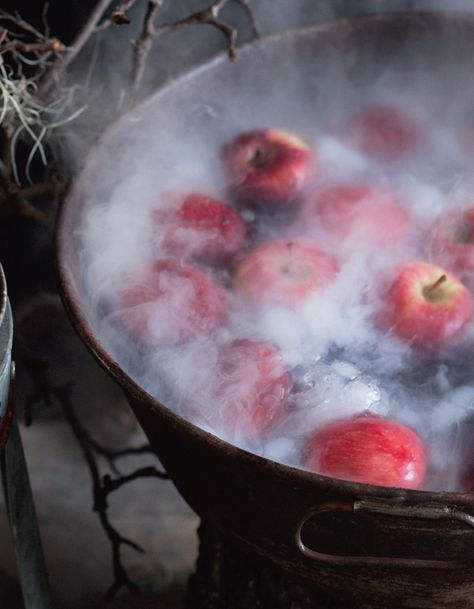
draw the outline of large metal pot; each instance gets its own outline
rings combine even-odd
[[[318,95],[318,84],[336,60],[343,63],[348,76],[361,82],[372,77],[365,68],[375,52],[385,65],[407,39],[419,40],[417,67],[426,70],[443,56],[442,41],[449,42],[449,58],[455,62],[457,54],[474,56],[474,20],[463,15],[410,13],[349,19],[271,37],[241,49],[238,65],[230,65],[224,57],[217,58],[168,85],[114,125],[97,146],[71,188],[60,215],[57,236],[59,274],[63,299],[75,329],[103,366],[122,387],[138,419],[175,484],[192,508],[229,538],[294,577],[310,588],[319,588],[336,597],[397,608],[466,609],[474,606],[474,495],[463,493],[436,493],[370,486],[328,478],[285,466],[238,449],[188,423],[140,388],[122,369],[101,344],[84,300],[80,266],[81,236],[77,230],[83,211],[96,197],[105,199],[113,184],[100,174],[104,166],[123,167],[133,156],[133,139],[170,116],[179,116],[184,124],[192,111],[218,101],[221,87],[228,87],[237,94],[240,87],[254,87],[258,96],[259,79],[248,75],[255,65],[276,71],[294,66],[300,76],[307,70],[306,95]]]

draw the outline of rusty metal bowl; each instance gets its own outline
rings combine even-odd
[[[81,236],[77,229],[83,212],[99,192],[104,198],[114,185],[101,176],[103,166],[117,166],[117,173],[127,160],[127,151],[137,133],[173,113],[186,117],[192,107],[200,107],[219,96],[220,87],[259,87],[258,79],[247,78],[248,70],[256,64],[272,70],[307,67],[307,95],[318,95],[318,75],[323,76],[333,61],[342,61],[348,77],[360,82],[372,76],[365,69],[375,52],[383,63],[391,60],[408,39],[420,41],[416,64],[425,70],[441,59],[474,56],[474,18],[459,14],[405,13],[347,19],[270,37],[242,48],[237,65],[230,65],[225,57],[218,58],[172,82],[117,122],[104,136],[74,182],[61,211],[57,231],[57,251],[60,285],[64,304],[79,335],[105,369],[123,389],[139,421],[182,496],[198,514],[220,530],[222,534],[308,587],[348,601],[396,608],[467,609],[474,607],[474,494],[429,492],[371,486],[333,479],[282,465],[239,449],[185,421],[138,386],[122,369],[98,338],[82,295],[81,264]],[[442,42],[448,42],[449,53],[444,53]]]

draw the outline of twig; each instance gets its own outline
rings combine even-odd
[[[155,454],[149,444],[138,447],[132,447],[116,450],[104,447],[98,443],[91,437],[89,435],[89,445],[93,448],[94,452],[103,457],[107,462],[109,467],[117,477],[122,475],[116,464],[117,461],[125,457],[146,454]],[[161,472],[162,476],[164,479],[168,477],[165,472]]]
[[[154,20],[162,5],[163,0],[148,0],[147,7],[144,18],[142,32],[138,40],[134,44],[132,83],[132,97],[137,92],[141,83],[143,76],[147,58],[152,46],[153,40],[156,36],[154,25]]]
[[[118,478],[113,479],[107,474],[102,477],[102,485],[103,491],[107,494],[112,492],[120,488],[124,485],[130,482],[140,478],[154,477],[162,479],[168,479],[167,474],[158,470],[155,466],[151,466],[141,468],[130,474],[121,476]]]
[[[120,589],[125,588],[132,593],[138,593],[139,589],[129,576],[122,562],[122,547],[127,546],[141,553],[145,552],[138,544],[120,534],[110,521],[108,511],[108,498],[111,493],[125,485],[140,478],[151,477],[162,479],[167,478],[167,474],[153,466],[144,467],[126,475],[113,478],[109,475],[102,476],[93,451],[108,453],[110,456],[117,457],[119,452],[102,448],[92,439],[77,415],[72,402],[72,384],[55,385],[50,380],[47,361],[40,358],[30,350],[21,332],[21,322],[31,309],[26,308],[18,326],[16,336],[16,360],[24,365],[33,382],[33,391],[27,399],[26,410],[27,424],[32,422],[32,407],[39,402],[50,404],[54,398],[60,406],[80,447],[91,476],[93,491],[93,509],[96,513],[110,543],[112,551],[113,581],[106,594],[106,599],[110,601]],[[150,447],[139,447],[120,451],[121,455],[142,453],[151,451]]]
[[[227,40],[227,50],[230,60],[234,62],[237,58],[236,44],[237,36],[237,30],[219,18],[220,12],[230,0],[215,0],[208,8],[194,13],[182,19],[159,26],[154,26],[154,20],[157,13],[162,4],[162,0],[149,0],[145,17],[141,36],[134,44],[134,58],[132,76],[132,91],[134,96],[138,90],[142,80],[147,58],[152,46],[152,41],[165,32],[176,31],[195,24],[208,24],[222,32]],[[256,26],[255,16],[250,8],[250,0],[239,0],[246,9],[252,20],[252,27]]]
[[[49,71],[42,80],[41,87],[41,93],[46,93],[54,82],[58,81],[60,76],[82,49],[93,34],[100,19],[110,4],[112,0],[99,0],[83,26],[74,39],[70,46],[68,53],[66,54],[51,67]]]
[[[25,199],[33,199],[38,197],[51,195],[56,198],[61,194],[64,189],[64,184],[57,182],[49,181],[47,182],[42,182],[30,185],[22,188],[17,191],[20,196]]]
[[[113,11],[110,17],[104,20],[95,28],[95,32],[101,31],[107,28],[112,25],[124,25],[132,23],[127,14],[131,7],[135,4],[136,0],[127,0],[116,7]]]
[[[49,1],[45,1],[43,7],[41,16],[41,20],[45,36],[49,38],[50,36],[50,28],[47,17],[49,10]]]
[[[1,50],[4,53],[10,52],[31,53],[44,53],[51,51],[58,53],[64,51],[65,47],[58,39],[51,39],[40,42],[30,43],[23,42],[19,40],[13,40],[6,44],[2,45]]]
[[[192,14],[178,21],[164,24],[154,29],[153,35],[156,36],[166,32],[178,30],[191,25],[200,24],[209,24],[222,32],[227,39],[228,45],[227,51],[230,59],[234,62],[237,58],[236,44],[237,36],[237,30],[225,22],[219,19],[220,12],[228,2],[230,0],[215,0],[209,7],[205,9]]]
[[[138,447],[130,447],[123,449],[116,450],[107,448],[102,446],[92,439],[90,439],[90,443],[94,450],[96,452],[112,462],[123,457],[134,455],[141,455],[150,453],[154,453],[153,452],[149,444]]]
[[[74,435],[80,446],[90,472],[93,484],[94,511],[98,514],[101,523],[111,544],[114,576],[114,580],[105,597],[109,600],[115,595],[117,591],[124,587],[134,594],[139,592],[138,586],[131,580],[122,563],[121,556],[121,546],[125,545],[134,549],[140,553],[145,552],[139,545],[119,534],[109,521],[107,510],[108,506],[107,500],[109,492],[102,484],[98,466],[87,440],[87,434],[76,414],[71,401],[71,387],[67,385],[60,387],[54,387],[51,391],[60,403]]]
[[[176,21],[163,24],[159,26],[154,26],[155,17],[164,0],[149,0],[146,11],[141,35],[134,45],[134,57],[132,75],[132,91],[134,96],[138,90],[142,80],[147,58],[152,46],[153,40],[162,34],[198,24],[207,24],[219,30],[227,38],[227,51],[231,61],[235,61],[237,57],[236,43],[238,30],[220,18],[220,11],[228,4],[229,0],[216,0],[207,8]],[[238,0],[246,12],[250,20],[253,32],[256,37],[260,36],[260,30],[251,0]]]
[[[252,0],[239,0],[240,4],[242,5],[244,9],[247,13],[249,20],[251,24],[254,37],[258,38],[261,37],[261,31],[260,26],[258,22],[252,2]]]
[[[35,38],[40,40],[47,41],[50,37],[46,34],[41,32],[33,26],[28,22],[21,18],[21,16],[17,12],[14,14],[10,14],[0,9],[0,21],[5,22],[11,22],[17,27],[24,32],[28,32],[30,34]]]
[[[31,203],[31,201],[22,197],[18,197],[16,203],[16,207],[19,215],[24,217],[29,218],[39,225],[45,228],[51,227],[54,221],[48,214],[37,208]]]

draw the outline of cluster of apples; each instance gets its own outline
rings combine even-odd
[[[318,159],[314,151],[296,136],[273,128],[242,133],[224,146],[221,156],[233,205],[200,193],[168,194],[165,206],[161,200],[149,219],[160,235],[161,258],[124,281],[115,305],[122,328],[145,349],[183,344],[224,325],[229,315],[231,295],[239,295],[251,309],[267,306],[297,307],[338,278],[339,261],[304,236],[289,240],[281,237],[261,242],[250,235],[239,209],[251,208],[257,216],[292,218],[303,226],[316,223],[336,239],[346,239],[356,235],[375,246],[400,243],[413,229],[409,215],[394,195],[365,184],[336,184],[308,195],[308,187],[317,172]],[[377,416],[365,415],[335,422],[310,433],[303,460],[306,467],[318,473],[370,484],[417,488],[423,483],[427,463],[424,444],[414,431],[398,423]],[[221,406],[213,422],[222,430],[237,430],[254,440],[264,438],[283,420],[292,383],[290,371],[283,365],[278,347],[243,337],[226,342],[221,348],[214,391],[215,403]],[[449,269],[423,261],[414,261],[401,268],[384,291],[384,307],[373,324],[420,348],[438,347],[460,334],[471,318],[473,307],[470,291]],[[423,130],[416,120],[392,107],[375,106],[357,111],[348,121],[344,129],[346,143],[378,161],[395,162],[423,145]],[[474,272],[474,208],[459,215],[450,215],[429,229],[433,249],[450,269],[456,266]],[[252,369],[252,383],[238,383]]]

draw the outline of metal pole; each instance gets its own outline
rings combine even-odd
[[[12,424],[11,433],[4,451],[0,458],[8,517],[13,539],[17,561],[25,609],[53,609],[53,604],[34,505],[23,448],[17,422],[14,416]]]

